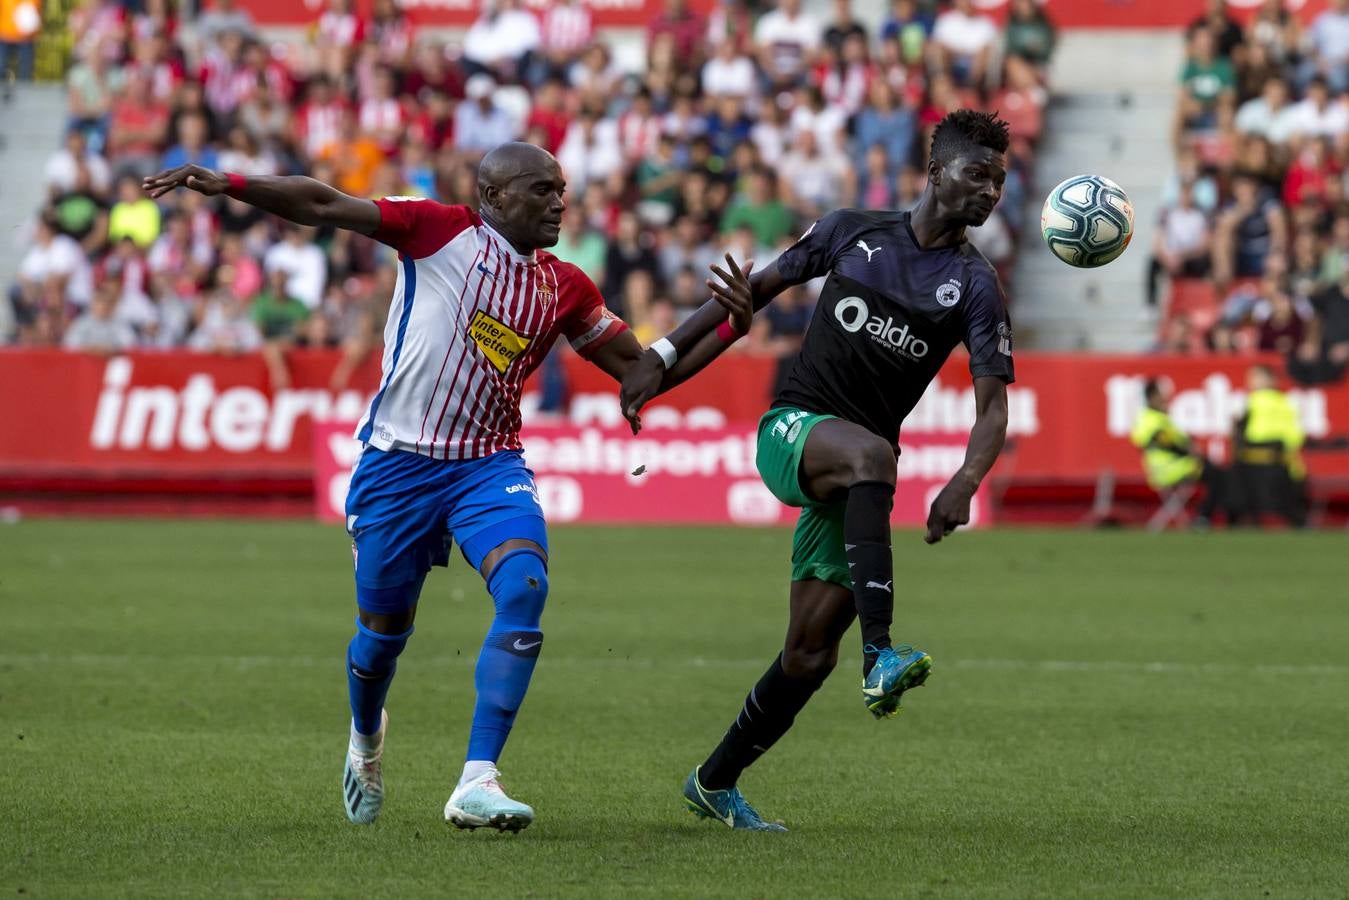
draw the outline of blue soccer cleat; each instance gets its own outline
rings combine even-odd
[[[344,808],[350,821],[357,824],[370,824],[376,819],[382,806],[383,796],[382,769],[381,765],[383,742],[388,720],[387,712],[382,711],[380,728],[373,742],[374,749],[360,749],[353,742],[349,743],[343,777],[343,796]]]
[[[878,719],[896,716],[901,711],[900,698],[905,690],[921,686],[927,679],[931,670],[931,660],[928,654],[909,645],[881,650],[869,674],[864,678],[862,690],[864,702],[871,713]],[[869,653],[873,648],[863,648]]]
[[[788,830],[781,824],[764,821],[754,808],[750,806],[737,787],[720,790],[708,790],[702,787],[698,779],[698,767],[688,777],[684,786],[683,795],[689,810],[700,818],[714,819],[734,829],[774,832],[784,832]]]

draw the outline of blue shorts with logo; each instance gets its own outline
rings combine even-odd
[[[389,603],[366,604],[361,589],[383,589],[415,584],[410,600],[392,605],[404,608],[415,603],[421,580],[432,566],[447,566],[452,542],[457,541],[466,560],[477,571],[488,553],[508,539],[531,540],[547,550],[545,525],[533,474],[520,451],[502,451],[477,459],[445,461],[399,450],[385,451],[366,445],[353,473],[346,502],[347,527],[353,541],[358,604],[374,612],[391,612]]]

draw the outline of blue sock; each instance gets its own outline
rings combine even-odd
[[[488,581],[488,588],[494,600],[496,614],[479,656],[475,672],[476,702],[467,755],[468,760],[498,761],[528,687],[543,641],[539,625],[548,589],[547,575],[543,560],[534,550],[522,549],[508,553],[497,563]]]
[[[400,635],[383,635],[368,628],[357,619],[357,633],[349,644],[347,655],[347,672],[353,723],[357,732],[364,735],[373,735],[379,730],[384,702],[396,668],[396,661],[412,632],[412,627]]]

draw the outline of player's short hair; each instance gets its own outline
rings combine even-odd
[[[985,147],[1000,153],[1007,152],[1010,140],[1007,122],[997,117],[997,113],[989,113],[968,109],[960,109],[947,114],[938,124],[934,130],[930,152],[931,158],[942,165],[977,147]]]
[[[1163,395],[1163,383],[1161,379],[1157,378],[1149,378],[1144,382],[1143,391],[1145,400],[1149,402],[1160,399]]]

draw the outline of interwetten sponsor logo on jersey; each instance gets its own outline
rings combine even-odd
[[[480,309],[469,323],[468,334],[491,363],[502,373],[519,357],[530,344],[531,339],[514,331],[504,324]]]
[[[891,317],[872,316],[868,305],[861,297],[849,296],[840,300],[834,310],[835,317],[846,332],[856,333],[865,329],[874,341],[901,355],[916,361],[924,358],[929,351],[929,345],[910,330],[907,324],[897,325]]]

